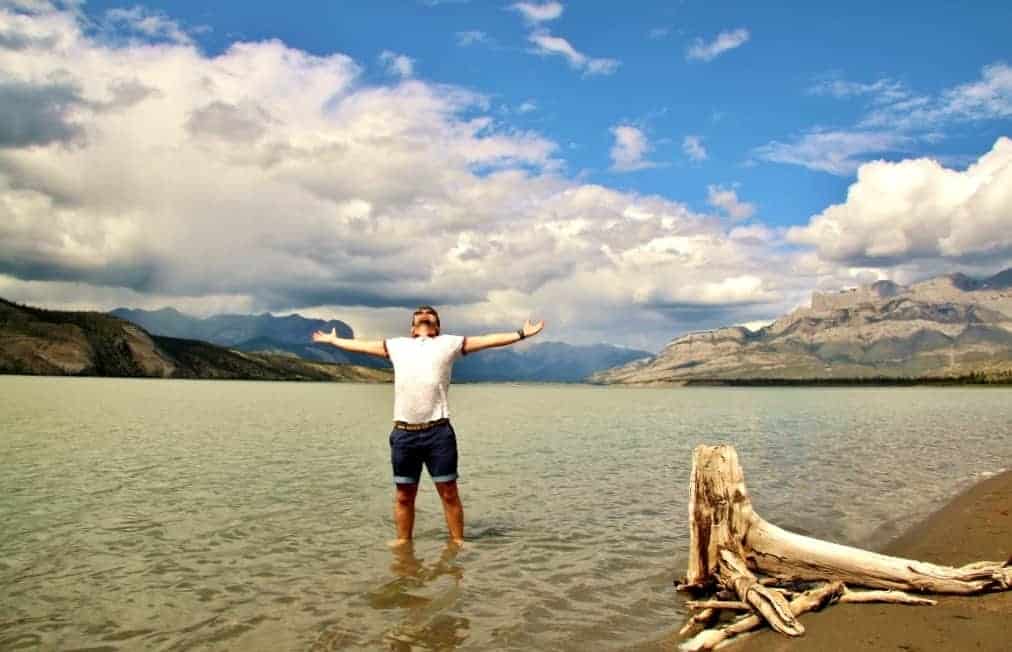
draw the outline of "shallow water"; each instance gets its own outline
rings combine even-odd
[[[451,388],[452,419],[459,440],[467,545],[460,551],[446,548],[442,511],[427,475],[419,492],[414,551],[394,552],[385,544],[393,536],[388,439],[393,398],[391,385],[32,377],[0,378],[0,649],[99,649],[619,649],[664,638],[679,628],[685,615],[671,581],[684,573],[688,538],[686,510],[691,449],[698,443],[731,442],[737,447],[757,512],[783,527],[846,543],[877,546],[984,473],[1004,469],[1012,458],[1012,390],[1005,388],[633,388],[561,385],[457,384]]]

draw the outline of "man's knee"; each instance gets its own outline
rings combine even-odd
[[[399,484],[396,486],[395,497],[395,501],[399,507],[412,507],[414,504],[418,486],[417,484]]]
[[[456,481],[452,481],[435,483],[437,491],[441,499],[444,504],[452,505],[460,503],[460,499]]]

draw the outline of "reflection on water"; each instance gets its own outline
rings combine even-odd
[[[645,649],[670,637],[684,619],[683,600],[671,584],[685,569],[688,539],[686,507],[692,448],[699,443],[729,442],[737,446],[755,507],[770,522],[818,537],[860,545],[897,532],[982,473],[1008,466],[1012,455],[1012,391],[1006,388],[614,388],[556,385],[453,385],[453,417],[460,447],[460,490],[466,516],[464,547],[447,547],[443,508],[427,476],[417,498],[414,546],[391,550],[393,493],[387,440],[393,388],[387,385],[13,377],[0,378],[0,649],[330,650]]]
[[[397,623],[385,633],[384,640],[394,650],[411,650],[414,645],[434,649],[451,649],[466,639],[469,621],[465,618],[448,614],[460,596],[460,587],[464,570],[454,562],[460,547],[449,544],[432,564],[426,564],[416,556],[414,545],[405,545],[394,548],[391,569],[396,578],[368,594],[369,604],[375,609],[398,609],[403,612]]]
[[[430,562],[418,556],[414,543],[390,548],[390,578],[378,586],[364,592],[363,597],[369,608],[386,613],[383,619],[388,626],[375,640],[359,641],[347,627],[347,623],[340,623],[323,631],[311,647],[315,651],[346,649],[350,647],[381,648],[397,651],[417,649],[436,650],[453,650],[466,640],[470,622],[457,612],[457,604],[461,597],[461,585],[464,575],[463,567],[456,560],[463,547],[449,542]]]

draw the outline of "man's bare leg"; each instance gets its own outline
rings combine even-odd
[[[397,483],[395,492],[394,509],[394,517],[397,533],[397,539],[391,542],[391,545],[403,545],[411,542],[412,538],[415,510],[415,499],[419,487],[418,483],[408,484]]]
[[[443,504],[444,513],[451,540],[455,545],[463,545],[463,509],[459,494],[456,479],[445,482],[436,482],[435,486]]]

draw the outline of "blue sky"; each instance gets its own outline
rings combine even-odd
[[[547,320],[546,338],[578,343],[606,342],[655,350],[680,333],[732,324],[759,325],[808,302],[810,295],[888,278],[904,284],[950,271],[986,275],[1012,265],[1012,53],[1007,35],[1012,16],[1010,3],[781,3],[774,7],[702,2],[503,2],[408,0],[397,2],[146,2],[0,0],[0,297],[57,308],[174,307],[195,314],[266,311],[345,319],[362,338],[400,334],[406,311],[421,303],[437,305],[453,333],[514,329],[527,318]]]

